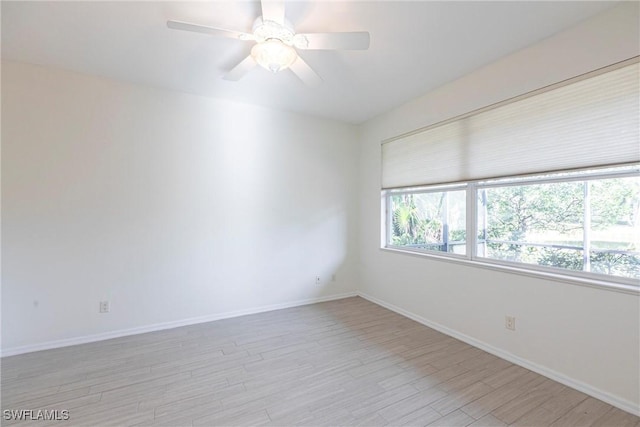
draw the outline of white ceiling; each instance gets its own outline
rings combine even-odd
[[[1,52],[4,59],[54,66],[131,82],[320,116],[352,123],[360,123],[508,54],[527,46],[614,6],[615,2],[572,1],[506,2],[292,1],[286,2],[286,15],[298,32],[367,31],[371,32],[371,48],[367,51],[304,51],[300,54],[325,80],[319,88],[306,87],[289,70],[274,75],[258,67],[237,83],[219,78],[249,53],[252,43],[168,29],[165,21],[173,19],[250,32],[253,21],[260,13],[260,2],[225,1],[205,2],[127,2],[117,1],[95,2],[1,2]]]

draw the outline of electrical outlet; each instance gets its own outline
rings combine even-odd
[[[110,305],[109,301],[100,301],[99,308],[99,312],[102,313],[109,313],[110,311]]]
[[[505,328],[511,330],[515,331],[516,329],[516,318],[511,316],[505,316]]]
[[[321,283],[321,281],[320,276],[316,276],[316,280],[315,281],[316,285],[320,285]]]

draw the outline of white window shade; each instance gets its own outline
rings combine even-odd
[[[382,144],[382,188],[394,188],[464,181],[599,166],[615,165],[640,161],[640,71],[638,62],[589,77],[576,79],[574,82],[487,109]]]

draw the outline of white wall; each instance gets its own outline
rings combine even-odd
[[[208,318],[355,291],[354,260],[357,160],[356,128],[335,122],[150,88],[38,66],[7,62],[2,64],[2,345],[4,354],[71,342],[78,337],[105,337],[114,332],[201,317]],[[111,301],[111,313],[98,314],[99,300]],[[323,284],[315,285],[315,275],[320,274]]]
[[[531,366],[562,379],[628,410],[637,410],[640,400],[640,309],[638,296],[467,266],[380,250],[380,144],[382,140],[578,75],[639,54],[638,3],[628,2],[575,27],[489,65],[364,124],[361,130],[360,207],[361,211],[360,252],[360,288],[363,293],[483,345],[514,360],[521,360]],[[508,331],[503,327],[506,314],[517,317],[517,332]]]

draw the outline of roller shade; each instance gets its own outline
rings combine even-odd
[[[636,60],[631,64],[573,80],[565,84],[486,109],[382,144],[382,186],[384,189],[473,180],[599,166],[622,164],[640,161],[640,71]]]

